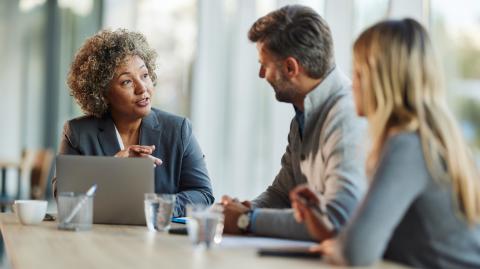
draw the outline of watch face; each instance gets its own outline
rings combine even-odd
[[[242,214],[238,219],[237,224],[238,228],[242,230],[244,230],[248,227],[250,219],[248,215],[246,214]]]

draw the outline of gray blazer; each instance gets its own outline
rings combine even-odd
[[[151,113],[142,120],[139,138],[141,145],[155,145],[156,148],[152,155],[163,160],[163,165],[155,167],[155,193],[176,193],[178,198],[174,212],[174,216],[185,216],[186,212],[185,207],[188,203],[212,204],[214,199],[204,157],[199,145],[193,134],[190,122],[185,118],[152,108]],[[108,113],[102,118],[96,118],[92,116],[84,116],[65,122],[64,129],[60,146],[59,154],[74,155],[114,156],[120,149],[116,135],[115,127],[111,117]],[[55,179],[52,180],[54,192],[56,192]]]
[[[346,224],[366,191],[366,179],[364,171],[364,158],[365,152],[361,145],[365,143],[366,127],[366,122],[357,117],[353,101],[350,81],[336,67],[317,87],[307,95],[304,101],[304,117],[305,123],[303,136],[300,135],[298,121],[294,118],[291,123],[290,132],[288,136],[288,145],[281,161],[281,169],[270,187],[252,202],[255,208],[252,218],[252,232],[259,235],[297,239],[312,239],[304,225],[296,222],[294,218],[289,198],[289,192],[300,184],[307,184],[317,192],[329,219],[333,227],[338,231]]]

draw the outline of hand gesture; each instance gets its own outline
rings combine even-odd
[[[315,239],[320,241],[332,237],[335,233],[333,226],[326,213],[321,210],[320,200],[314,192],[306,185],[300,185],[290,192],[290,198],[292,206],[294,210],[294,216],[297,221],[301,223],[304,222],[309,232]]]
[[[134,157],[143,157],[151,159],[154,163],[155,166],[160,165],[162,164],[162,160],[151,155],[155,149],[155,145],[148,146],[140,145],[131,145],[122,150],[118,152],[113,156],[117,157],[121,157],[125,158]]]
[[[234,198],[224,195],[221,200],[221,204],[223,205],[224,209],[224,232],[232,234],[241,234],[241,232],[237,225],[238,218],[244,213],[248,212],[251,208],[251,204],[248,200],[240,203],[238,199]]]

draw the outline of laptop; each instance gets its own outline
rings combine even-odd
[[[97,224],[145,225],[144,204],[144,193],[154,193],[154,169],[152,160],[145,158],[125,158],[90,156],[66,155],[57,155],[56,162],[57,193],[66,192],[85,193],[92,185],[97,184],[97,189],[94,198],[93,222]]]

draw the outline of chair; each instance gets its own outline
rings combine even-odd
[[[13,204],[14,198],[7,194],[7,178],[6,180],[7,175],[7,171],[10,169],[18,169],[20,166],[20,164],[14,161],[8,161],[2,160],[1,162],[0,160],[1,177],[1,181],[0,200],[0,210],[1,212],[5,212],[6,208],[10,206]]]
[[[30,198],[35,199],[41,200],[46,199],[46,193],[48,181],[54,158],[54,154],[52,150],[48,149],[44,149],[46,150],[41,150],[37,151],[36,161],[33,166],[32,169],[30,185],[31,186],[30,193]]]
[[[22,157],[20,163],[12,162],[0,162],[0,167],[2,171],[2,177],[0,197],[0,211],[4,211],[13,204],[14,200],[23,198],[30,199],[45,199],[48,179],[53,162],[54,154],[52,150],[48,149],[34,150],[28,149],[23,151]],[[17,193],[14,195],[7,193],[7,182],[6,177],[8,169],[18,169],[17,189]]]

